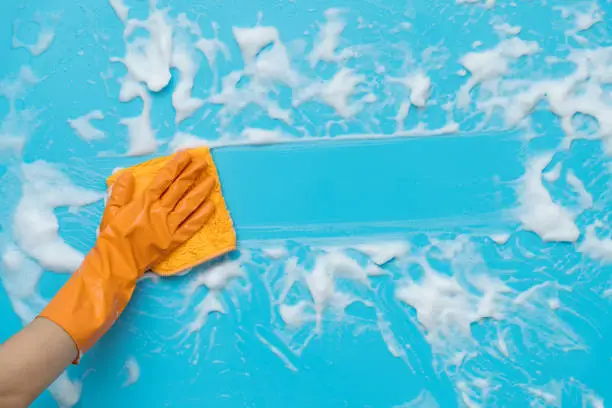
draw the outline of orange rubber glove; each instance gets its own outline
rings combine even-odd
[[[201,160],[194,160],[188,152],[180,152],[162,170],[151,183],[148,189],[139,195],[134,196],[134,176],[128,172],[121,175],[112,187],[110,197],[101,222],[100,233],[95,245],[79,268],[60,290],[43,311],[40,316],[55,322],[72,337],[79,351],[79,358],[108,330],[122,312],[132,296],[137,280],[155,263],[159,261],[201,229],[213,213],[215,207],[208,199],[216,181],[211,177],[203,176],[207,163]]]

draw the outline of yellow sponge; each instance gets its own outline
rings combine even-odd
[[[204,147],[188,150],[195,160],[205,160],[208,164],[206,173],[216,179],[215,187],[209,199],[215,204],[215,212],[205,226],[189,240],[174,251],[166,258],[153,266],[152,270],[158,274],[164,276],[174,275],[236,249],[236,235],[230,215],[223,197],[216,168],[208,148]],[[160,170],[173,156],[167,156],[151,160],[115,173],[106,180],[109,188],[123,171],[129,171],[133,173],[136,182],[135,194],[142,193]]]

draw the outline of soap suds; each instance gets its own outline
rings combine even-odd
[[[104,138],[105,136],[104,132],[94,127],[91,123],[92,120],[100,120],[104,119],[103,113],[99,110],[94,110],[80,117],[73,119],[69,119],[68,123],[72,129],[76,132],[78,136],[84,140],[89,141]]]
[[[427,390],[422,390],[417,397],[410,401],[395,406],[392,408],[439,408],[439,405],[431,393]]]
[[[25,43],[18,38],[19,27],[23,24],[21,20],[16,20],[13,25],[12,47],[16,49],[19,48],[24,48],[30,52],[34,56],[38,56],[45,52],[52,44],[55,38],[55,30],[53,26],[48,20],[57,20],[60,14],[52,13],[46,17],[37,12],[37,13],[34,17],[33,21],[39,28],[36,42],[32,44]]]
[[[499,245],[503,245],[506,244],[510,237],[510,233],[498,233],[496,234],[491,234],[490,237],[495,243]]]
[[[541,50],[537,42],[533,41],[525,41],[517,37],[514,37],[500,41],[495,47],[487,50],[471,52],[465,55],[460,59],[460,63],[472,74],[465,85],[461,86],[457,98],[458,106],[465,108],[468,106],[471,100],[470,91],[479,84],[486,89],[493,90],[497,88],[502,77],[508,73],[512,63],[522,57],[532,55]]]
[[[263,129],[253,128],[245,128],[241,134],[241,138],[249,141],[255,144],[267,144],[276,143],[280,140],[286,139],[282,131],[278,129],[274,130]]]
[[[124,0],[109,0],[109,2],[115,13],[120,20],[124,23],[126,23],[128,19],[129,11],[129,7],[127,7],[123,1]]]
[[[219,293],[215,291],[210,291],[203,300],[194,307],[194,311],[196,312],[196,317],[186,328],[188,334],[199,332],[206,323],[210,314],[213,313],[219,313],[224,314],[226,311],[219,298]]]
[[[206,146],[212,145],[211,141],[204,139],[199,138],[196,136],[188,133],[182,132],[176,132],[168,145],[169,149],[174,152],[184,149]]]
[[[126,77],[122,83],[119,98],[120,102],[129,102],[136,98],[140,98],[143,102],[143,109],[141,115],[134,117],[121,119],[119,123],[127,127],[129,145],[127,155],[132,156],[137,156],[152,153],[157,149],[156,131],[151,128],[151,97],[145,88],[140,84]]]
[[[192,96],[192,92],[195,76],[199,67],[194,60],[192,54],[193,51],[183,42],[176,42],[172,54],[172,66],[176,68],[179,72],[180,79],[172,95],[172,103],[176,112],[175,123],[179,124],[203,106],[204,100]]]
[[[79,207],[94,203],[104,197],[104,193],[93,191],[73,185],[69,178],[54,166],[43,161],[38,161],[31,164],[23,164],[21,168],[24,180],[22,196],[18,204],[13,217],[13,235],[16,242],[23,251],[38,262],[43,268],[57,272],[72,273],[79,267],[84,258],[83,254],[67,244],[58,234],[59,228],[59,223],[54,211],[57,207]]]
[[[308,57],[312,67],[316,66],[319,61],[332,62],[341,62],[355,55],[350,48],[343,48],[340,52],[336,52],[339,46],[340,41],[340,37],[346,26],[346,24],[342,17],[343,10],[331,8],[324,12],[326,21],[320,25],[320,30],[314,46]]]
[[[431,91],[431,79],[421,71],[414,74],[408,75],[402,78],[391,78],[390,81],[402,84],[409,92],[409,99],[412,105],[419,108],[425,107],[428,99],[429,99]]]
[[[242,266],[239,261],[224,261],[212,266],[200,268],[194,278],[189,283],[186,290],[186,294],[189,298],[195,294],[199,287],[204,286],[210,290],[220,290],[225,288],[233,279],[245,276],[245,273]]]
[[[593,200],[592,196],[586,189],[582,181],[575,175],[573,171],[568,170],[566,176],[566,181],[578,195],[578,200],[579,204],[582,209],[590,209],[593,205]]]
[[[28,324],[40,313],[47,303],[39,294],[37,290],[38,283],[44,270],[35,262],[25,256],[15,245],[8,244],[2,252],[1,257],[0,279],[8,296],[15,314],[21,319],[23,325]]]
[[[543,184],[542,179],[542,172],[552,160],[552,155],[542,155],[530,159],[521,183],[518,188],[520,206],[517,210],[517,216],[525,230],[535,232],[545,241],[575,242],[578,238],[580,233],[574,221],[574,215],[568,210],[553,201],[549,192]]]
[[[19,101],[23,99],[30,87],[40,81],[29,66],[22,66],[16,76],[4,78],[0,82],[0,95],[7,99],[9,106],[9,110],[0,123],[0,152],[3,150],[8,150],[13,153],[20,154],[27,140],[36,128],[38,124],[36,120],[38,113],[35,109],[17,109]]]
[[[285,354],[280,351],[277,347],[273,345],[261,335],[258,333],[256,333],[256,336],[259,340],[263,344],[284,363],[285,367],[293,372],[297,372],[298,370]]]
[[[612,238],[599,238],[596,233],[596,228],[603,226],[602,222],[597,222],[592,225],[586,227],[584,239],[578,246],[578,251],[599,262],[606,264],[612,263]]]
[[[137,81],[145,83],[150,91],[158,92],[167,86],[171,78],[170,70],[172,59],[172,45],[173,29],[164,11],[154,10],[145,21],[133,19],[127,21],[123,35],[126,43],[126,52],[123,58],[114,58],[110,59],[124,64],[130,77]],[[149,37],[139,36],[131,41],[127,41],[137,29],[143,29],[149,32]]]
[[[245,65],[251,64],[264,47],[278,41],[279,35],[276,28],[272,27],[257,26],[250,28],[233,27],[232,32],[240,48]]]
[[[502,23],[495,24],[494,27],[495,31],[499,33],[500,34],[509,36],[518,35],[521,31],[523,29],[519,26],[512,26],[509,24],[505,22],[500,22]]]
[[[81,397],[82,385],[81,381],[70,380],[67,373],[63,372],[49,387],[49,391],[57,403],[60,408],[71,408],[77,404]]]
[[[127,373],[126,378],[122,385],[122,389],[123,388],[130,386],[137,382],[140,376],[140,367],[136,359],[131,355],[126,361],[124,365],[124,369]]]
[[[404,241],[390,241],[386,242],[362,244],[354,245],[353,248],[369,256],[374,263],[378,265],[383,265],[396,258],[400,258],[408,253],[410,249],[410,245]]]
[[[543,174],[543,179],[551,183],[552,183],[558,180],[561,174],[562,169],[562,165],[561,163],[557,163],[551,170],[544,173]]]
[[[482,4],[483,0],[456,0],[457,5],[458,4]],[[484,2],[485,7],[489,9],[493,8],[495,6],[496,0],[484,0]]]
[[[342,118],[351,118],[362,109],[363,104],[354,103],[351,99],[357,93],[357,87],[365,82],[366,78],[364,74],[358,74],[352,69],[342,67],[329,81],[318,81],[300,90],[293,100],[293,106],[296,107],[307,101],[317,99],[333,108]]]
[[[286,325],[290,327],[299,327],[310,321],[315,321],[315,316],[314,312],[308,313],[308,309],[312,309],[312,304],[304,300],[300,300],[297,304],[292,305],[284,304],[279,305],[279,312],[281,317]]]

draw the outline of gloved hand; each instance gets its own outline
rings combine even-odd
[[[207,165],[205,161],[194,161],[188,152],[179,152],[162,170],[151,183],[144,193],[134,196],[134,176],[128,172],[121,175],[112,187],[110,197],[101,222],[100,233],[95,245],[80,267],[60,290],[43,311],[40,316],[55,322],[72,337],[79,351],[79,357],[91,347],[112,325],[124,309],[133,294],[137,280],[149,268],[183,243],[200,230],[213,213],[215,206],[207,200],[215,184],[214,178],[202,176]]]

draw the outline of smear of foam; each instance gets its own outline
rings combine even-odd
[[[340,41],[340,37],[345,28],[346,24],[342,17],[343,10],[333,8],[325,11],[325,22],[321,24],[319,33],[312,50],[308,56],[311,66],[316,66],[319,61],[332,62],[340,62],[354,56],[354,52],[349,48],[343,48],[340,52],[336,52],[339,46]]]
[[[485,275],[471,277],[470,284],[475,288],[474,292],[468,290],[466,285],[459,282],[456,276],[449,276],[436,272],[424,258],[418,262],[426,274],[420,281],[409,281],[399,286],[396,292],[396,298],[416,309],[418,321],[423,325],[426,332],[426,339],[435,347],[446,347],[453,342],[455,337],[464,338],[471,338],[471,324],[486,318],[501,320],[505,312],[504,308],[507,301],[506,297],[510,290],[508,286],[496,278]]]
[[[509,72],[511,63],[522,57],[535,54],[541,50],[538,43],[534,41],[525,41],[517,37],[513,37],[501,41],[494,47],[488,50],[471,52],[465,55],[460,59],[460,63],[471,73],[471,77],[468,79],[467,83],[460,88],[457,98],[458,105],[461,107],[467,107],[471,100],[470,92],[477,84],[489,90],[495,90],[499,85],[500,79]]]
[[[494,24],[494,26],[493,26],[496,32],[503,35],[510,36],[518,35],[521,31],[523,27],[517,26],[513,26],[505,22],[500,22],[502,23]]]
[[[605,264],[612,263],[612,239],[608,238],[598,238],[596,231],[597,228],[603,226],[602,222],[597,222],[592,225],[586,227],[586,231],[584,236],[584,240],[579,244],[577,250],[593,259]]]
[[[402,78],[390,78],[390,81],[402,84],[410,93],[409,96],[410,103],[416,107],[422,108],[425,107],[431,93],[431,79],[421,71],[413,74],[410,74]]]
[[[241,133],[241,138],[249,141],[255,144],[268,144],[275,143],[281,140],[286,139],[286,137],[282,131],[278,129],[273,130],[254,128],[245,128]]]
[[[123,388],[130,386],[137,382],[140,376],[140,367],[135,357],[131,356],[125,361],[124,368],[127,373],[126,379],[122,385],[122,389]]]
[[[285,366],[285,367],[294,372],[298,371],[297,367],[293,364],[285,354],[280,351],[277,347],[272,344],[261,335],[258,333],[256,333],[256,337],[274,354],[281,359]]]
[[[372,243],[354,245],[353,248],[369,256],[372,261],[378,265],[383,265],[392,260],[398,258],[405,256],[410,250],[410,245],[404,241],[386,241],[388,242]]]
[[[168,146],[171,151],[175,152],[179,150],[198,147],[214,145],[211,141],[204,139],[198,137],[189,133],[182,132],[175,133]]]
[[[299,80],[298,76],[293,69],[285,46],[281,41],[277,30],[273,27],[256,26],[251,28],[233,28],[235,38],[241,49],[245,65],[244,70],[231,72],[222,79],[221,90],[210,97],[208,102],[223,105],[219,113],[222,127],[226,126],[232,118],[250,104],[259,105],[271,118],[281,120],[289,124],[291,123],[291,116],[289,111],[280,107],[277,101],[270,99],[270,95],[278,84],[284,84],[291,87],[296,86]],[[248,78],[244,85],[239,86],[242,80]]]
[[[104,119],[103,113],[99,110],[94,110],[84,115],[74,119],[69,119],[68,123],[72,129],[76,132],[78,136],[84,140],[89,141],[104,138],[105,136],[104,132],[94,127],[91,122],[93,120],[99,120]]]
[[[363,104],[355,103],[351,100],[357,91],[357,87],[365,82],[366,78],[365,75],[356,73],[353,69],[343,67],[329,80],[325,81],[319,80],[299,90],[293,101],[293,106],[297,107],[303,103],[310,100],[317,99],[333,108],[338,114],[344,118],[350,118],[362,109]]]
[[[144,82],[151,91],[156,92],[160,91],[167,86],[171,78],[170,70],[172,59],[172,44],[173,30],[165,11],[153,10],[146,20],[129,19],[126,23],[124,33],[124,39],[126,43],[126,50],[124,58],[112,58],[111,61],[122,62],[128,71],[128,75],[136,81]],[[149,37],[139,36],[131,41],[127,41],[139,27],[149,32]]]
[[[517,211],[517,216],[525,230],[535,232],[545,241],[556,241],[575,242],[578,238],[580,233],[574,221],[575,215],[560,205],[554,202],[548,191],[542,182],[542,172],[550,162],[552,155],[542,155],[530,159],[521,183],[519,187],[519,207]]]
[[[219,297],[219,293],[216,291],[210,291],[202,301],[195,306],[194,310],[196,313],[196,317],[187,327],[187,333],[190,334],[195,332],[199,332],[206,323],[209,315],[212,313],[227,313]]]
[[[26,44],[17,37],[17,32],[21,24],[21,20],[16,20],[13,27],[12,48],[24,48],[30,52],[34,56],[38,56],[45,52],[50,47],[54,40],[55,36],[55,32],[54,28],[45,22],[41,14],[35,14],[34,21],[40,28],[38,32],[36,42],[32,44]],[[55,18],[55,15],[51,15],[51,18]]]
[[[417,397],[410,401],[394,406],[393,408],[439,408],[439,405],[431,393],[427,390],[422,390]]]
[[[69,178],[58,169],[52,165],[43,161],[38,161],[31,164],[23,164],[21,168],[24,180],[22,195],[13,216],[13,235],[17,243],[23,251],[38,262],[46,269],[57,272],[73,273],[84,260],[84,255],[69,245],[58,235],[59,223],[54,211],[57,207],[76,207],[91,204],[103,198],[105,193],[93,191],[73,185]]]
[[[109,0],[109,2],[114,11],[117,16],[123,23],[127,23],[130,8],[126,6],[124,2],[121,0]]]
[[[217,58],[219,54],[223,55],[226,59],[230,58],[229,50],[225,43],[224,43],[217,38],[218,33],[218,29],[217,25],[213,23],[213,29],[216,35],[212,38],[201,38],[196,42],[195,47],[203,53],[206,58],[208,62],[209,66],[214,67],[216,64]]]
[[[216,64],[218,56],[221,55],[227,60],[229,60],[231,56],[228,48],[225,43],[219,40],[218,35],[218,27],[216,23],[212,23],[212,27],[214,32],[214,37],[208,38],[203,37],[199,38],[195,44],[196,49],[197,49],[203,53],[213,74],[211,90],[215,94],[217,90],[218,76],[218,70]]]
[[[49,391],[57,403],[60,408],[71,408],[77,404],[81,396],[82,384],[80,381],[70,380],[67,373],[63,372],[49,387]]]
[[[592,196],[586,189],[583,182],[575,175],[573,171],[568,170],[566,176],[566,180],[567,182],[577,194],[580,207],[583,209],[590,209],[593,205],[593,200]]]
[[[43,272],[42,268],[35,262],[28,258],[14,245],[8,243],[3,250],[2,255],[2,268],[0,268],[0,279],[8,296],[14,311],[21,320],[24,325],[28,324],[40,313],[47,303],[39,294],[37,288],[38,284]]]
[[[203,106],[204,100],[192,96],[192,92],[195,77],[198,67],[193,58],[192,51],[186,43],[176,41],[173,49],[172,56],[172,66],[178,69],[180,75],[180,79],[172,95],[172,103],[176,112],[175,123],[177,124],[181,122]]]
[[[0,151],[4,150],[8,150],[20,154],[28,138],[37,126],[36,118],[38,114],[37,110],[27,109],[17,109],[17,101],[22,99],[30,87],[40,81],[33,72],[29,66],[22,66],[17,74],[14,78],[9,77],[0,81],[0,95],[6,98],[9,104],[9,111],[0,124]]]
[[[483,3],[483,0],[456,0],[457,4],[479,4]],[[484,4],[486,8],[492,8],[495,6],[496,0],[484,0]]]
[[[240,48],[245,65],[248,65],[254,62],[255,58],[264,47],[278,41],[279,37],[278,30],[273,27],[261,26],[251,27],[252,28],[233,27],[232,30],[234,37]]]
[[[241,264],[238,260],[233,261],[224,261],[209,267],[201,268],[187,286],[186,293],[189,298],[195,294],[199,287],[204,286],[210,290],[223,290],[233,279],[245,276],[245,273]]]
[[[128,102],[139,97],[143,102],[143,109],[141,115],[130,118],[122,118],[119,123],[127,127],[129,143],[127,154],[131,156],[145,155],[153,152],[157,149],[156,131],[152,129],[150,112],[151,110],[151,97],[145,88],[137,82],[126,77],[122,83],[119,98],[121,102]]]

